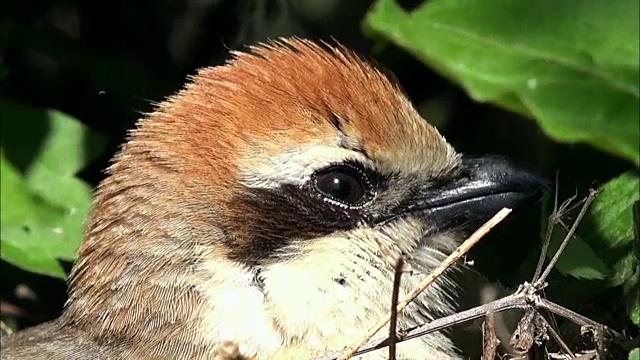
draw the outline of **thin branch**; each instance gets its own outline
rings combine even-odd
[[[487,311],[492,311],[494,314],[509,310],[518,309],[526,309],[529,305],[527,298],[527,294],[519,292],[513,294],[487,304],[475,307],[458,313],[434,320],[428,323],[409,330],[401,340],[402,341],[408,340],[438,331],[473,320],[480,318],[486,315]]]
[[[488,314],[490,311],[493,324],[493,329],[495,333],[497,340],[497,344],[501,345],[509,354],[513,353],[508,340],[511,336],[511,332],[509,330],[502,313],[494,313],[492,308],[488,310]],[[491,286],[484,286],[481,292],[481,296],[482,304],[487,304],[492,302],[499,298],[497,295],[497,291],[495,287]]]
[[[565,353],[568,354],[571,359],[575,359],[577,357],[576,356],[571,350],[561,337],[555,330],[547,320],[541,315],[539,315],[540,319],[546,327],[549,334],[553,337],[556,342]]]
[[[550,329],[556,334],[559,330],[559,326],[555,315],[547,310],[544,310],[545,314],[548,315],[549,319],[550,326],[554,326]],[[545,299],[547,299],[547,297],[545,289],[540,290],[540,296]],[[541,314],[544,319],[544,314],[543,316],[541,312]]]
[[[494,314],[513,309],[526,309],[529,305],[526,293],[520,291],[495,301],[467,310],[441,318],[432,321],[426,324],[400,331],[405,334],[397,340],[397,343],[405,341],[448,328],[452,326],[460,324],[483,317],[489,311],[493,312]],[[353,355],[361,355],[388,346],[389,338],[380,337],[369,341],[358,351]],[[333,360],[340,357],[340,352],[332,352],[316,358],[314,360]]]
[[[514,309],[545,309],[554,314],[558,315],[571,321],[580,326],[584,326],[594,329],[600,329],[606,332],[615,338],[619,338],[621,335],[613,330],[599,323],[552,302],[541,297],[536,293],[540,290],[530,283],[526,283],[521,285],[517,292],[487,304],[434,320],[426,324],[403,331],[405,335],[398,339],[397,343],[416,338],[460,324],[483,317],[490,311],[495,314]],[[365,353],[389,346],[389,338],[371,340],[364,345],[361,350],[357,351],[352,355],[361,355]],[[340,352],[328,353],[321,357],[316,358],[316,360],[323,360],[336,359],[340,356]]]
[[[579,224],[589,207],[600,191],[591,189],[588,197],[575,204],[571,204],[575,197],[557,207],[557,201],[549,220],[550,224],[559,224],[566,229],[567,227],[562,220],[563,215],[582,204],[580,211],[556,253],[543,271],[539,268],[533,282],[522,284],[516,292],[501,299],[471,309],[447,316],[413,328],[403,329],[399,332],[390,331],[389,337],[379,336],[375,339],[371,340],[376,333],[389,321],[390,317],[386,317],[379,322],[358,345],[350,348],[340,356],[340,352],[329,353],[315,359],[321,360],[334,359],[346,359],[354,355],[359,355],[432,333],[485,316],[489,313],[493,315],[513,309],[533,310],[539,322],[539,329],[533,332],[534,336],[546,339],[550,334],[566,354],[573,358],[577,357],[551,325],[538,311],[543,309],[548,312],[552,319],[554,314],[567,319],[593,333],[598,350],[602,351],[605,335],[622,344],[623,336],[615,331],[597,322],[554,303],[544,298],[544,283],[568,242],[574,235]],[[493,227],[509,214],[510,209],[503,209],[471,236],[426,278],[401,302],[396,305],[396,313],[390,312],[395,324],[397,320],[397,312],[401,311],[452,264],[460,258]],[[640,210],[640,205],[636,204],[636,211]],[[389,355],[395,357],[395,349]],[[541,256],[547,255],[545,250]],[[504,212],[503,216],[497,216]]]
[[[564,222],[562,218],[564,215],[583,203],[584,203],[585,198],[572,205],[573,201],[577,198],[577,192],[571,197],[558,206],[559,198],[558,194],[559,182],[559,171],[556,174],[556,183],[554,203],[554,208],[547,220],[547,226],[545,236],[543,240],[541,251],[535,271],[531,283],[536,284],[544,267],[545,260],[547,257],[547,252],[550,245],[554,227],[559,224],[567,231],[569,231],[569,227]],[[552,325],[558,328],[558,324],[553,313],[548,313],[551,319]],[[546,296],[543,288],[541,291],[543,297],[547,297]]]
[[[544,266],[544,261],[546,258],[546,253],[548,249],[553,231],[554,221],[553,221],[559,212],[558,209],[558,200],[559,192],[558,194],[559,182],[559,170],[556,174],[554,201],[554,207],[552,212],[548,215],[545,237],[544,237],[540,255],[532,281],[534,284],[542,270]]]
[[[445,271],[454,263],[460,259],[465,254],[485,235],[494,227],[513,211],[507,208],[504,208],[477,230],[461,245],[437,267],[404,299],[397,305],[397,312],[403,311],[405,307],[419,295]],[[390,321],[390,314],[381,319],[378,323],[367,332],[365,336],[353,345],[347,348],[341,357],[344,360],[351,358],[357,350],[370,340],[376,333]]]
[[[582,219],[585,215],[590,205],[595,199],[601,190],[591,189],[572,226],[563,240],[560,246],[549,263],[544,271],[536,282],[537,287],[543,284],[550,273],[555,266],[559,258],[563,252],[567,245],[569,241],[574,235],[576,230]]]
[[[597,322],[566,308],[565,308],[546,299],[539,297],[536,302],[536,306],[547,310],[566,319],[567,319],[580,326],[586,326],[594,328],[598,328],[604,325]],[[613,330],[607,328],[605,329],[614,333]]]
[[[485,320],[482,325],[483,345],[482,360],[494,360],[496,355],[496,350],[498,343],[498,339],[496,335],[495,324],[495,320],[494,313],[490,311],[486,313]]]
[[[391,310],[391,319],[389,329],[389,360],[396,360],[396,350],[397,328],[397,317],[398,313],[397,308],[399,296],[399,292],[403,270],[404,265],[404,261],[402,257],[398,257],[395,267],[392,292]]]

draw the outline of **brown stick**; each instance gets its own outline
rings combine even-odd
[[[396,262],[394,276],[392,292],[391,313],[391,320],[389,330],[389,360],[396,360],[397,315],[398,314],[397,307],[399,296],[399,292],[403,270],[404,265],[404,261],[402,257],[399,257]]]
[[[498,343],[498,339],[496,335],[495,326],[495,321],[494,314],[490,311],[485,315],[485,320],[482,325],[483,339],[483,352],[481,360],[494,360],[496,355],[496,350]]]

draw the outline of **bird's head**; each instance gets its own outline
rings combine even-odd
[[[389,307],[392,271],[384,253],[403,254],[417,273],[425,274],[460,242],[464,230],[485,221],[504,206],[511,207],[539,192],[543,184],[536,177],[497,158],[464,158],[415,110],[400,89],[383,74],[345,49],[294,39],[253,47],[249,53],[236,53],[228,64],[199,71],[185,89],[161,104],[139,124],[109,170],[109,176],[99,187],[78,262],[73,271],[67,318],[74,323],[98,324],[95,336],[135,339],[148,334],[195,349],[210,340],[237,340],[256,351],[268,346],[299,341],[331,343],[331,334],[356,337]],[[436,312],[450,310],[453,284],[444,279],[432,287],[418,305]],[[192,334],[173,338],[181,328],[190,330]]]

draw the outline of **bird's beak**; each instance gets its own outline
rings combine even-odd
[[[422,213],[429,221],[430,227],[425,235],[431,235],[454,227],[465,226],[477,227],[489,219],[503,207],[514,208],[537,201],[545,190],[549,189],[551,183],[533,172],[517,166],[500,157],[466,157],[461,161],[462,170],[456,180],[440,185],[432,186],[423,190],[409,210],[413,213]]]

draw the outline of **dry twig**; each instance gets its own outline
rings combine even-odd
[[[535,276],[532,282],[537,286],[544,287],[543,284],[554,267],[569,241],[574,235],[582,219],[585,215],[590,205],[595,199],[600,192],[600,190],[594,189],[590,189],[589,195],[585,200],[573,224],[567,233],[560,246],[541,275],[536,280]],[[551,234],[549,231],[548,235],[549,239],[545,239],[545,243],[550,241]],[[551,227],[551,215],[550,217],[549,227]],[[545,253],[541,253],[541,257],[545,257]]]
[[[483,339],[483,349],[482,360],[494,360],[496,355],[496,351],[498,343],[498,337],[497,339],[494,323],[495,325],[495,320],[493,312],[489,311],[485,316],[485,320],[482,325]]]
[[[513,353],[512,349],[510,349],[509,340],[511,336],[511,332],[509,330],[506,322],[501,313],[494,312],[493,309],[489,309],[487,313],[491,315],[492,327],[496,337],[496,350],[498,345],[505,349],[507,353]],[[492,286],[485,286],[481,292],[481,298],[482,304],[488,304],[498,299],[498,294],[497,289]]]
[[[397,327],[397,316],[398,314],[397,307],[399,296],[399,292],[403,270],[404,265],[404,261],[402,257],[398,257],[396,262],[394,276],[392,292],[391,310],[391,318],[389,330],[389,360],[396,360],[396,349]]]
[[[538,279],[543,269],[547,251],[550,244],[551,236],[552,236],[554,220],[559,219],[566,210],[570,203],[577,197],[577,193],[569,199],[565,201],[558,208],[558,196],[559,182],[558,173],[556,173],[556,184],[554,198],[554,208],[548,219],[547,224],[544,241],[543,242],[541,251],[533,278],[533,282]]]
[[[538,324],[525,332],[522,328],[520,333],[531,339],[531,344],[545,340],[549,335],[558,343],[564,354],[552,354],[577,359],[583,356],[589,357],[602,351],[605,337],[622,338],[620,334],[599,323],[544,298],[545,281],[569,241],[573,237],[580,222],[599,191],[591,189],[588,197],[576,205],[570,206],[575,197],[558,206],[556,201],[555,209],[549,218],[549,227],[538,266],[531,283],[524,282],[515,293],[477,307],[441,318],[413,328],[400,330],[401,336],[371,339],[389,320],[390,316],[385,317],[370,330],[364,338],[341,354],[336,352],[317,358],[318,360],[337,359],[347,359],[354,355],[359,355],[394,344],[435,332],[491,314],[493,316],[507,310],[521,309],[530,314],[531,324]],[[540,312],[543,308],[551,314],[563,317],[589,331],[593,332],[596,349],[586,354],[575,355]],[[510,209],[503,209],[503,216],[499,213],[471,236],[398,305],[396,311],[400,311],[428,286],[453,263],[459,259],[483,236],[509,213]],[[551,227],[557,224],[564,226],[561,217],[580,203],[582,206],[578,215],[563,240],[558,250],[544,270],[544,260],[551,236]],[[531,349],[530,345],[520,344],[519,349]],[[485,356],[490,356],[492,352],[488,349]]]

